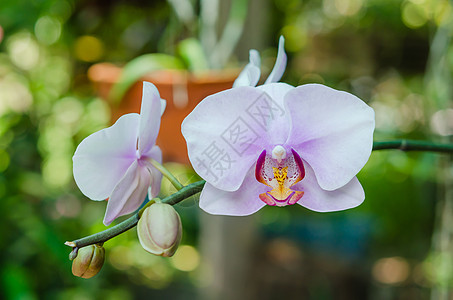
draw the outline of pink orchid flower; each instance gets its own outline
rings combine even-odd
[[[236,80],[233,88],[207,97],[187,116],[182,125],[182,132],[187,142],[189,157],[194,169],[206,182],[200,197],[200,207],[208,213],[226,215],[249,215],[261,209],[264,205],[285,206],[297,203],[309,209],[322,212],[343,210],[357,206],[363,202],[365,195],[356,175],[366,163],[371,153],[374,127],[374,110],[356,96],[318,84],[309,84],[296,87],[279,82],[286,66],[286,55],[284,51],[284,40],[281,36],[275,66],[265,84],[255,87],[260,77],[260,61],[258,52],[250,50],[250,62]]]
[[[151,199],[159,193],[162,176],[160,172],[151,165],[149,158],[162,163],[162,153],[159,147],[155,145],[160,126],[160,119],[165,107],[166,101],[162,100],[156,87],[152,83],[144,82],[140,114],[132,113],[124,115],[117,120],[115,124],[92,134],[86,138],[79,144],[73,157],[73,171],[75,180],[82,193],[92,200],[104,200],[108,198],[107,207],[103,224],[108,225],[119,216],[131,213],[137,209],[143,202],[148,191]]]

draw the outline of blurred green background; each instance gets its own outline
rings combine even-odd
[[[72,156],[78,143],[88,135],[110,125],[110,107],[98,95],[87,75],[88,68],[98,62],[111,62],[121,66],[142,54],[161,53],[178,56],[189,70],[242,67],[247,61],[249,47],[261,51],[265,71],[273,66],[279,34],[285,35],[288,66],[282,81],[295,85],[316,82],[354,93],[372,106],[376,112],[375,140],[408,138],[447,142],[453,131],[452,89],[453,49],[451,41],[453,30],[453,2],[446,0],[266,0],[202,1],[11,0],[1,0],[0,9],[0,297],[7,299],[169,299],[450,299],[453,286],[453,171],[449,156],[429,153],[406,153],[394,150],[373,153],[359,176],[366,193],[366,201],[359,207],[349,211],[324,214],[312,212],[298,206],[277,209],[268,207],[248,218],[210,217],[201,212],[194,201],[177,205],[184,227],[183,244],[174,257],[167,259],[150,255],[141,248],[134,229],[106,243],[106,263],[100,274],[89,280],[74,277],[70,272],[69,250],[64,242],[103,230],[104,203],[91,201],[80,193],[72,178]],[[167,166],[186,182],[197,179],[188,167],[170,162]],[[180,51],[181,40],[195,38],[193,51]],[[165,181],[162,194],[173,192]]]

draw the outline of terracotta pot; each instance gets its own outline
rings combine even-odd
[[[142,81],[148,81],[156,85],[162,99],[168,100],[166,110],[162,117],[161,127],[157,141],[157,145],[161,146],[164,156],[164,161],[170,161],[184,163],[189,163],[185,141],[181,133],[181,124],[183,120],[203,98],[220,91],[228,89],[232,87],[234,81],[239,74],[239,70],[211,71],[205,74],[197,74],[196,76],[186,71],[173,70],[159,71],[153,72],[143,77],[130,88],[119,104],[115,104],[108,100],[108,96],[112,86],[118,79],[121,73],[121,68],[111,64],[105,63],[101,63],[92,66],[88,72],[89,79],[93,82],[98,93],[102,98],[108,101],[111,108],[111,120],[113,124],[122,114],[134,112],[139,113],[140,109],[142,94]]]

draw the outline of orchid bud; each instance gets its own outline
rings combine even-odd
[[[163,203],[153,203],[150,207],[146,208],[138,222],[137,231],[140,243],[145,250],[153,254],[161,256],[170,257],[175,253],[182,237],[182,226],[180,216],[171,205]]]
[[[84,278],[90,278],[96,275],[101,269],[103,265],[105,256],[105,251],[104,247],[97,245],[89,245],[78,250],[77,257],[73,261],[72,267],[72,271],[73,275]]]

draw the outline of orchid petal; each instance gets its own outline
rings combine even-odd
[[[267,133],[269,144],[276,145],[285,143],[288,137],[289,133],[290,123],[289,119],[289,115],[285,118],[275,118],[272,122],[272,126],[268,129]],[[283,108],[285,96],[290,90],[294,89],[294,87],[285,83],[271,83],[263,85],[257,87],[257,89],[264,91],[279,107]],[[287,113],[283,109],[281,113],[285,114]],[[279,113],[275,108],[273,112]]]
[[[239,75],[233,84],[233,88],[241,86],[256,86],[260,78],[261,73],[260,70],[261,61],[259,52],[253,49],[249,53],[249,62],[244,68]]]
[[[137,161],[134,161],[122,178],[115,187],[108,201],[107,207],[104,219],[104,224],[107,226],[115,219],[120,216],[134,212],[144,202],[150,183],[151,185],[151,177],[148,168],[140,166]]]
[[[156,87],[151,83],[147,82],[143,82],[143,92],[140,116],[141,116],[140,121],[139,135],[138,146],[139,154],[143,155],[149,151],[154,145],[159,131],[161,114],[162,110],[161,99],[158,91]]]
[[[189,158],[196,172],[215,187],[227,191],[235,191],[240,187],[245,176],[250,167],[255,163],[259,153],[268,146],[270,138],[268,132],[272,132],[272,126],[280,122],[279,118],[286,118],[284,111],[277,103],[264,92],[252,87],[243,86],[224,91],[207,97],[187,116],[182,125],[182,132],[187,142]]]
[[[151,174],[151,185],[148,190],[148,193],[149,199],[155,198],[159,193],[160,192],[162,177],[162,173],[155,168],[155,167],[150,164],[149,163],[148,168]],[[157,146],[154,146],[149,153],[148,156],[149,157],[155,160],[159,163],[161,164],[162,162],[162,153],[161,149]]]
[[[212,184],[206,183],[201,193],[199,207],[208,213],[216,215],[246,216],[254,213],[263,207],[265,203],[259,199],[259,194],[264,193],[270,189],[266,186],[259,183],[254,177],[253,172],[253,168],[250,169],[242,185],[237,191],[231,192],[226,191],[215,188]]]
[[[277,82],[280,80],[284,73],[286,68],[287,61],[287,57],[284,48],[284,44],[285,40],[283,36],[280,36],[278,48],[278,52],[275,64],[270,74],[266,80],[264,84],[268,84],[272,82]]]
[[[104,200],[109,197],[114,188],[124,175],[127,170],[136,158],[136,149],[137,135],[140,119],[138,114],[127,114],[118,119],[116,123],[110,127],[101,130],[92,134],[83,140],[77,148],[73,157],[73,172],[75,180],[82,193],[93,200]]]
[[[365,195],[362,186],[356,177],[353,177],[345,186],[333,191],[327,191],[322,189],[317,182],[313,169],[305,162],[306,177],[300,182],[294,186],[295,189],[304,191],[303,197],[297,203],[311,210],[321,212],[325,212],[338,211],[353,208],[359,205],[364,201]]]
[[[160,99],[161,107],[161,117],[165,111],[167,103],[166,104],[166,100],[162,99]]]
[[[335,190],[349,183],[365,164],[369,158],[372,148],[374,125],[374,111],[360,99],[351,94],[335,90],[319,84],[310,84],[297,87],[287,93],[285,101],[291,117],[292,125],[287,143],[293,147],[312,167],[321,188],[327,190]]]

